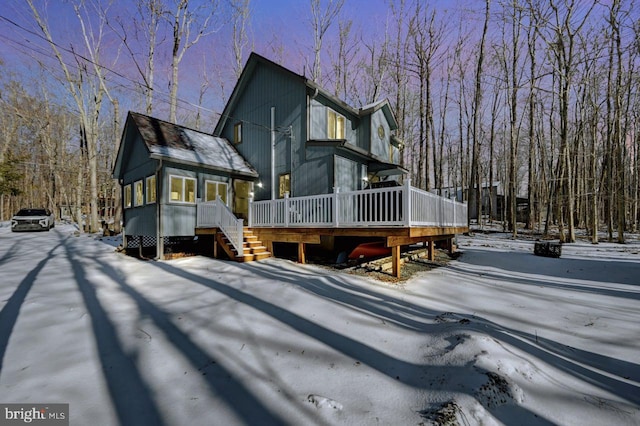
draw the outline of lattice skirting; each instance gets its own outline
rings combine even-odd
[[[190,236],[184,237],[179,236],[175,237],[163,237],[163,243],[165,247],[192,242],[195,238]],[[136,235],[126,235],[127,247],[130,248],[140,248],[140,236]],[[155,236],[142,236],[142,248],[155,247],[157,239]]]

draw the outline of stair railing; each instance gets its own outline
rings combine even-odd
[[[213,226],[219,228],[223,233],[236,251],[238,257],[244,256],[243,241],[243,220],[236,218],[231,210],[222,200],[218,195],[215,201],[198,204],[198,210],[197,214],[199,226],[205,223],[209,226]]]

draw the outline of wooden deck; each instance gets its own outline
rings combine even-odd
[[[352,228],[251,228],[252,232],[266,246],[267,250],[273,253],[273,242],[297,243],[298,247],[298,260],[301,264],[306,262],[306,244],[321,244],[323,236],[366,238],[374,237],[384,239],[386,247],[392,248],[393,275],[399,278],[401,271],[400,253],[402,247],[423,242],[429,251],[429,258],[433,260],[434,241],[447,241],[447,246],[452,253],[454,249],[453,240],[456,234],[468,232],[468,227],[416,227]]]
[[[454,235],[468,232],[467,221],[467,206],[413,187],[408,180],[403,186],[348,192],[341,192],[337,189],[331,194],[250,202],[248,226],[244,229],[256,236],[269,253],[273,253],[273,243],[281,242],[298,244],[298,261],[306,263],[306,244],[321,244],[324,237],[378,238],[384,241],[386,246],[392,249],[393,275],[400,277],[400,255],[401,247],[424,242],[432,255],[435,241],[444,240],[448,242],[449,249],[453,250]],[[212,233],[211,229],[220,229],[237,253],[242,253],[242,224],[219,199],[213,202],[198,203],[196,235]]]
[[[303,228],[299,227],[291,228],[245,228],[245,233],[249,232],[256,237],[260,245],[268,255],[256,256],[237,257],[235,250],[227,246],[217,237],[216,244],[216,253],[219,246],[224,250],[232,260],[241,261],[247,261],[263,259],[274,253],[273,243],[295,243],[298,247],[298,262],[306,264],[306,249],[308,244],[320,245],[324,236],[332,237],[377,238],[385,240],[385,246],[392,249],[392,274],[399,279],[401,272],[401,266],[400,254],[403,246],[425,243],[430,261],[434,259],[434,242],[439,241],[446,241],[446,246],[451,253],[455,250],[453,242],[456,235],[468,232],[468,227],[422,227],[336,228]],[[196,229],[196,235],[220,235],[219,228],[201,227]]]

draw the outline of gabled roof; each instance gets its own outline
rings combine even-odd
[[[230,117],[230,114],[238,101],[240,96],[244,91],[250,81],[256,67],[261,64],[269,66],[288,74],[294,78],[299,79],[302,83],[306,83],[306,78],[254,52],[252,52],[249,57],[237,82],[228,100],[216,126],[213,133],[215,135],[220,135],[227,121]]]
[[[359,112],[360,116],[372,114],[378,110],[382,109],[385,116],[392,130],[397,130],[398,126],[395,115],[387,98],[364,106],[360,108]]]
[[[127,135],[135,127],[139,133],[143,142],[149,153],[150,158],[167,160],[171,162],[205,168],[247,178],[257,178],[259,173],[249,164],[229,141],[212,135],[134,112],[129,112],[120,148],[114,169],[114,177],[120,177],[122,173],[123,160]]]
[[[396,130],[398,126],[389,102],[385,99],[358,109],[351,106],[304,76],[296,73],[252,51],[240,76],[213,132],[214,135],[220,135],[231,113],[243,92],[250,81],[256,67],[260,65],[272,67],[286,73],[303,84],[313,93],[320,94],[331,103],[357,118],[360,118],[370,114],[382,108],[392,130]]]

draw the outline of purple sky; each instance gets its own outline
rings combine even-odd
[[[310,27],[310,8],[308,0],[251,0],[252,18],[249,30],[251,41],[245,49],[245,58],[252,49],[276,61],[282,60],[283,65],[299,73],[304,73],[305,61],[310,67],[311,59],[312,34]],[[181,77],[178,97],[190,103],[197,103],[199,89],[203,79],[203,69],[207,70],[211,85],[204,104],[211,110],[220,111],[235,82],[230,72],[231,49],[230,44],[230,25],[225,25],[219,32],[204,39],[186,54],[180,69]],[[18,26],[0,18],[0,58],[10,70],[27,79],[37,69],[36,60],[45,62],[52,71],[59,67],[46,43],[27,31],[39,31],[24,0],[5,0],[0,11],[0,16],[15,22]],[[369,44],[382,39],[391,19],[387,0],[346,0],[338,20],[353,20],[353,31],[359,34]],[[54,37],[61,47],[85,53],[78,20],[69,2],[58,0],[52,0],[48,3],[39,0],[35,2],[45,14]],[[120,40],[112,36],[104,41],[103,63],[119,73],[127,75],[132,80],[141,81],[132,61],[120,47]],[[156,92],[166,98],[168,94],[168,65],[169,47],[158,48],[156,83]],[[121,16],[128,23],[135,14],[135,3],[128,0],[115,0],[110,9],[111,16]],[[336,41],[337,20],[326,35],[324,59]],[[136,84],[113,75],[113,80],[126,97]],[[429,6],[441,9],[454,8],[460,3],[454,0],[429,2]],[[283,46],[281,57],[277,57],[274,46]],[[73,66],[74,62],[70,56],[66,61]],[[105,6],[110,3],[105,0],[100,3]],[[482,6],[482,1],[478,0],[477,5]],[[136,109],[132,103],[129,108]],[[189,108],[186,102],[183,107]]]

